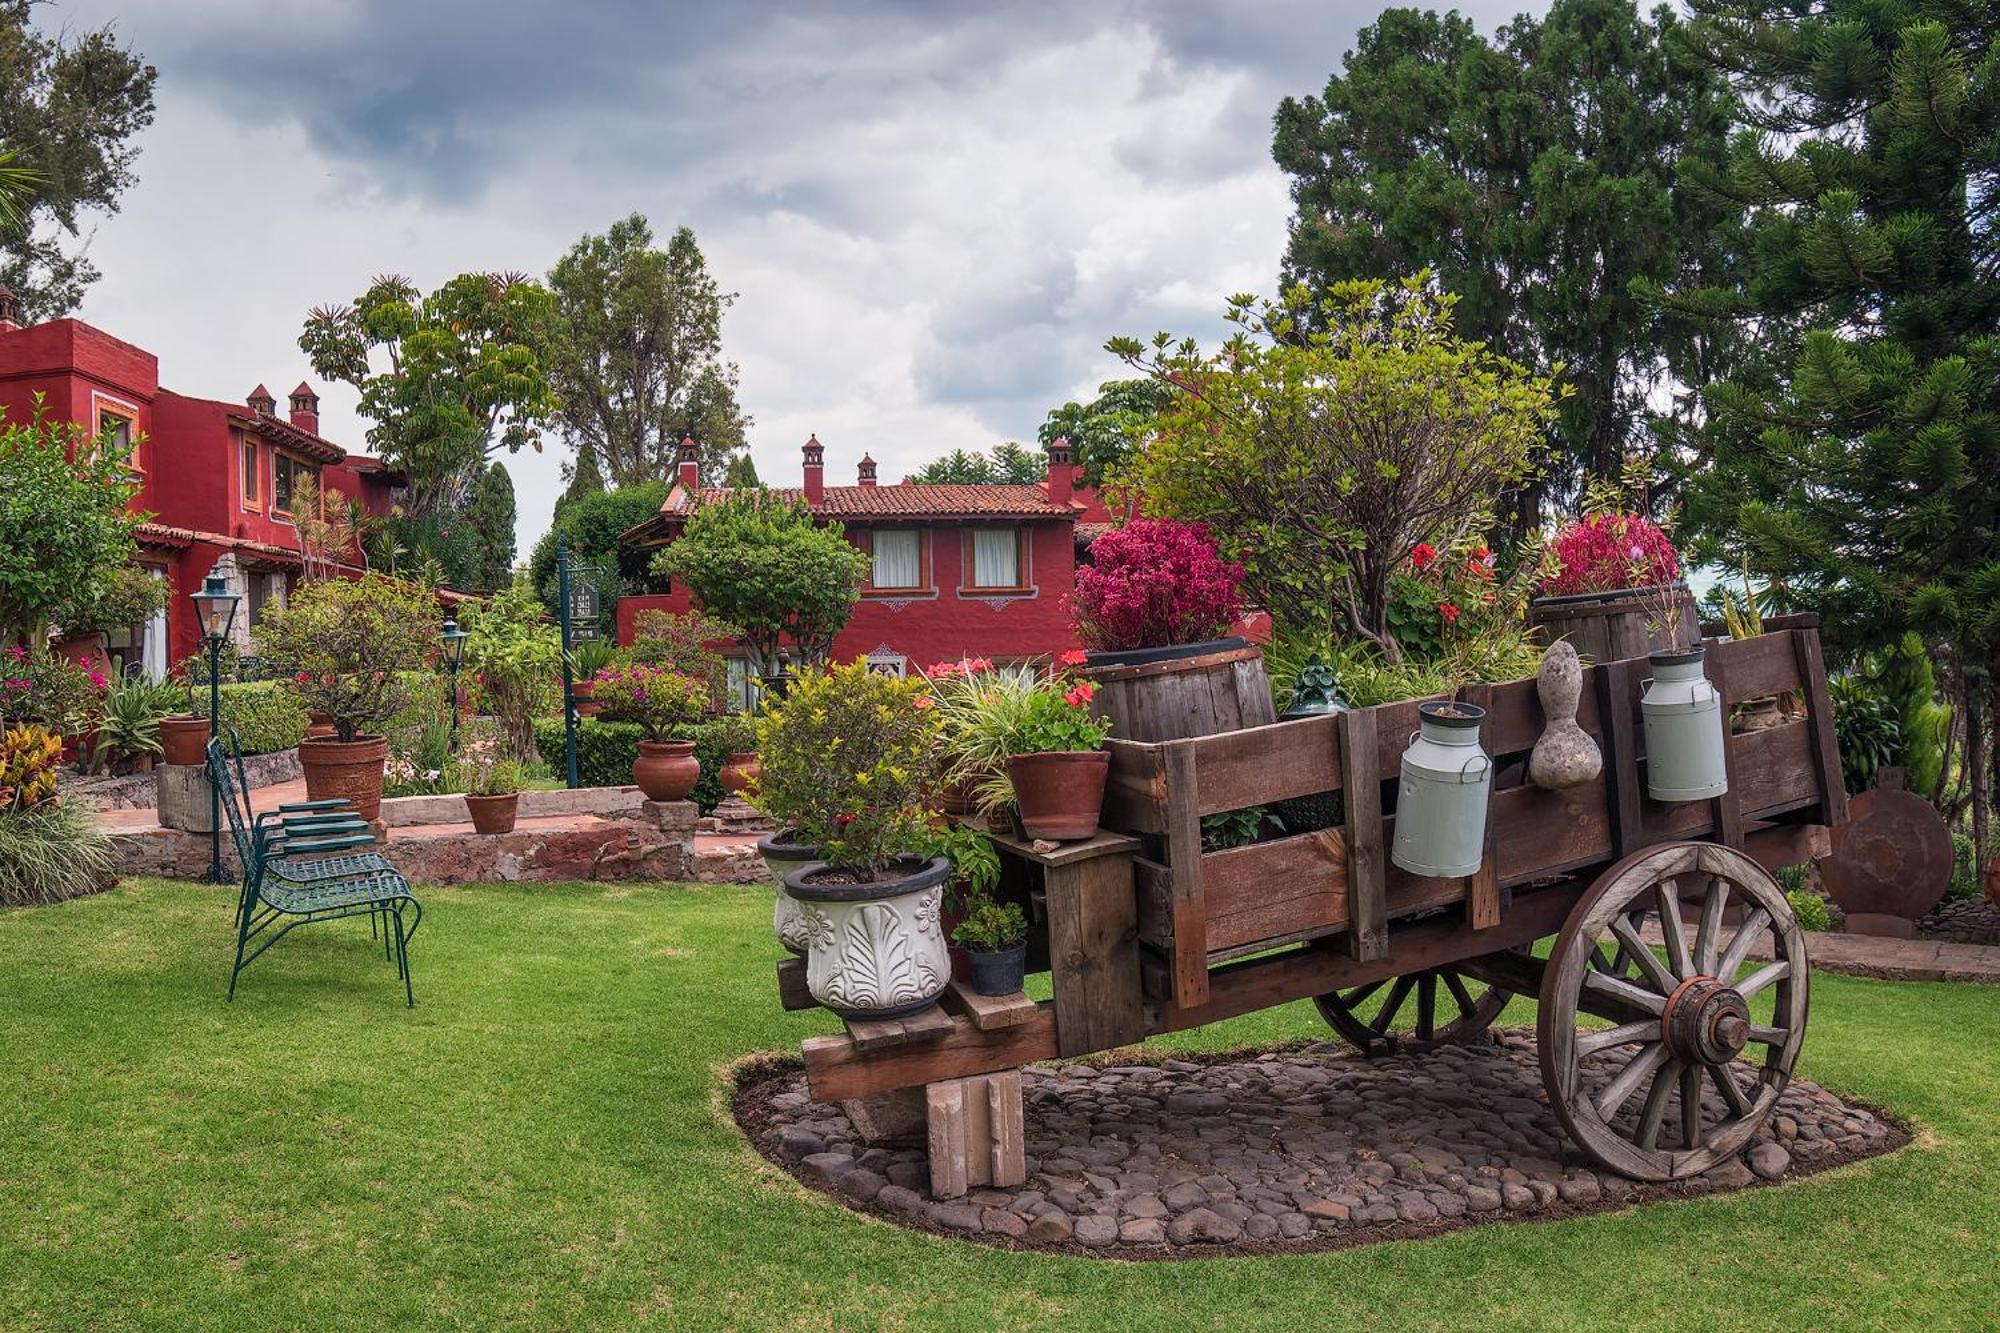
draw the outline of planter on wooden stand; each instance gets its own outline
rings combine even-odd
[[[815,862],[793,872],[785,879],[785,891],[801,903],[807,944],[807,985],[814,1000],[843,1018],[866,1021],[908,1016],[931,1007],[950,982],[950,968],[940,920],[943,888],[952,870],[948,858],[906,858],[900,875],[869,882],[850,882],[842,870]]]
[[[1092,709],[1113,722],[1113,736],[1127,740],[1157,742],[1190,738],[1275,723],[1276,715],[1261,650],[1237,635],[1193,644],[1113,652],[1090,652],[1078,674],[1098,686]]]
[[[793,954],[803,957],[808,952],[802,905],[787,892],[785,886],[789,875],[819,861],[819,847],[794,840],[797,835],[793,830],[779,830],[759,840],[757,850],[776,889],[776,898],[773,915],[773,930],[782,945]]]
[[[639,754],[633,765],[633,779],[647,799],[658,802],[684,801],[701,777],[699,763],[694,756],[695,741],[652,741],[639,742]]]
[[[345,799],[352,803],[358,818],[374,822],[379,816],[388,743],[383,736],[361,736],[352,741],[309,737],[297,747],[310,800]]]
[[[205,750],[209,737],[210,723],[207,717],[193,715],[174,715],[161,719],[160,734],[163,748],[162,763],[178,765],[199,765],[205,761]]]
[[[1678,634],[1650,625],[1649,607],[1658,608],[1664,598],[1661,586],[1652,586],[1537,598],[1529,603],[1527,620],[1541,642],[1548,644],[1567,638],[1585,660],[1593,664],[1646,656],[1654,652],[1683,650],[1699,642],[1699,615],[1693,596],[1684,585],[1675,585],[1675,594],[1682,603]]]
[[[464,797],[475,831],[480,834],[503,834],[513,831],[516,823],[519,793],[509,793],[502,795],[468,795]]]
[[[1007,760],[1008,776],[1014,790],[1022,831],[1027,838],[1071,841],[1092,838],[1098,830],[1109,766],[1109,753],[1101,751],[1057,751],[1014,756]]]

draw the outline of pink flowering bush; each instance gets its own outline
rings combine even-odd
[[[103,674],[52,654],[45,648],[30,650],[14,644],[0,656],[0,721],[43,723],[59,734],[73,735],[86,728],[97,715],[109,684]]]
[[[710,693],[705,683],[681,673],[643,663],[606,667],[593,676],[593,696],[602,706],[603,716],[610,720],[635,722],[645,727],[652,741],[668,741],[674,728],[697,720],[709,709]]]
[[[1224,561],[1203,524],[1141,518],[1098,538],[1091,548],[1092,564],[1078,569],[1073,601],[1079,633],[1086,643],[1100,650],[1121,651],[1196,643],[1222,636],[1240,613],[1241,565]]]
[[[1571,595],[1668,584],[1679,578],[1679,562],[1670,540],[1656,523],[1640,515],[1610,512],[1571,522],[1560,530],[1549,546],[1558,568],[1544,580],[1540,591],[1545,595]]]

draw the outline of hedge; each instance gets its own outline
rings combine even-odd
[[[623,786],[631,784],[631,771],[646,730],[639,724],[586,718],[579,721],[577,732],[578,780],[584,786]],[[729,747],[731,725],[726,722],[713,722],[675,729],[677,738],[694,740],[702,774],[690,796],[703,814],[711,812],[727,795],[719,783],[719,772]],[[538,719],[534,725],[537,749],[558,779],[564,776],[564,729],[560,719]]]
[[[255,681],[242,683],[223,683],[220,688],[223,728],[233,730],[245,755],[276,753],[296,747],[306,734],[310,719],[292,690],[281,681]],[[195,714],[204,717],[208,716],[209,694],[207,686],[197,685],[192,691]]]

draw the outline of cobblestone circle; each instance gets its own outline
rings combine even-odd
[[[1027,1181],[1012,1189],[976,1188],[962,1199],[934,1200],[922,1146],[864,1144],[840,1106],[811,1103],[796,1061],[745,1071],[736,1096],[737,1116],[759,1150],[810,1186],[904,1225],[1004,1245],[1140,1258],[1336,1247],[1418,1235],[1484,1222],[1587,1212],[1657,1198],[1684,1197],[1780,1180],[1902,1146],[1908,1135],[1887,1119],[1796,1079],[1745,1154],[1687,1182],[1649,1186],[1594,1168],[1566,1139],[1545,1102],[1531,1033],[1502,1030],[1488,1042],[1366,1062],[1332,1041],[1282,1050],[1131,1064],[1062,1064],[1024,1070]]]
[[[1918,930],[1922,936],[1958,943],[1985,945],[2000,945],[2000,903],[1991,902],[1981,897],[1952,899],[1941,903],[1918,922]]]

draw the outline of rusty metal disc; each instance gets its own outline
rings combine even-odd
[[[1917,918],[1934,906],[1946,891],[1952,867],[1952,847],[1947,823],[1928,802],[1908,791],[1877,788],[1849,801],[1849,822],[1832,830],[1832,854],[1818,864],[1830,895],[1846,912]]]

